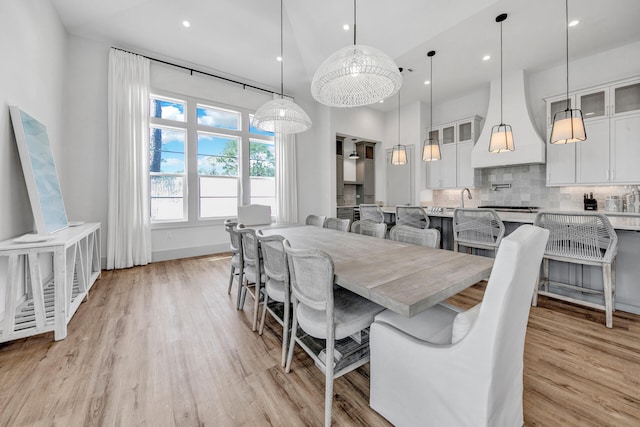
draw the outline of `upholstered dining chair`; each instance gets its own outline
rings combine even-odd
[[[495,210],[482,208],[455,208],[453,218],[454,251],[458,252],[460,245],[470,249],[475,248],[497,251],[505,232],[505,226]]]
[[[334,288],[334,263],[329,255],[319,250],[293,249],[285,239],[284,246],[289,261],[293,310],[292,335],[287,358],[286,371],[290,372],[295,344],[299,344],[325,374],[325,426],[330,426],[333,400],[333,380],[346,373],[366,363],[369,359],[367,352],[359,358],[344,366],[340,366],[338,370],[334,370],[335,350],[335,342],[349,337],[369,327],[376,314],[382,311],[382,307],[341,287]],[[316,354],[302,339],[305,334],[320,340],[324,340],[324,352]],[[304,335],[297,332],[299,326]]]
[[[439,304],[411,318],[407,318],[387,310],[377,316],[371,327],[370,338],[371,356],[370,375],[371,381],[370,406],[396,426],[521,426],[523,422],[523,364],[524,344],[531,299],[549,232],[533,225],[523,225],[501,242],[482,302],[466,312],[446,304]]]
[[[238,224],[236,229],[241,236],[243,264],[244,266],[243,273],[244,279],[242,285],[242,290],[239,296],[237,308],[240,310],[243,309],[247,293],[254,298],[254,310],[252,324],[252,331],[256,331],[257,327],[259,306],[263,287],[266,282],[266,278],[258,241],[255,230],[251,228],[247,228],[242,224]]]
[[[359,226],[360,230],[360,234],[363,235],[371,236],[383,239],[386,237],[387,227],[386,223],[374,223],[367,220],[363,220],[365,221],[361,221]]]
[[[263,299],[263,310],[258,331],[259,335],[263,334],[267,311],[283,328],[281,362],[281,366],[285,368],[286,356],[286,352],[289,340],[290,330],[290,295],[289,272],[287,256],[284,250],[283,243],[284,237],[277,235],[264,236],[259,229],[256,233],[260,246],[263,259],[264,270],[267,277],[265,288],[265,296]],[[270,301],[274,301],[282,303],[282,313],[269,306]]]
[[[398,205],[396,208],[396,225],[403,225],[412,227],[417,228],[424,229],[428,228],[430,223],[429,218],[426,214],[423,208],[419,206],[404,206]]]
[[[360,221],[364,221],[368,220],[377,223],[384,223],[384,213],[378,205],[374,204],[359,204],[360,217]]]
[[[537,305],[537,295],[539,294],[585,306],[605,310],[605,326],[612,329],[615,292],[615,264],[618,246],[618,236],[606,215],[590,212],[541,212],[537,214],[533,224],[549,230],[550,236],[547,244],[543,261],[543,271],[533,299],[532,305]],[[603,291],[556,281],[551,281],[549,275],[549,260],[585,265],[592,265],[602,268]],[[580,299],[552,290],[549,285],[603,296],[604,304]]]
[[[435,248],[439,247],[440,241],[440,232],[435,229],[422,229],[407,225],[395,225],[390,231],[389,236],[390,240],[398,241],[428,247]]]
[[[230,250],[232,254],[231,261],[230,275],[227,294],[230,295],[234,279],[238,277],[239,289],[241,288],[242,278],[243,262],[242,258],[241,235],[234,229],[237,224],[237,218],[229,218],[224,220],[224,226],[230,237]]]
[[[314,226],[323,227],[325,222],[326,216],[312,215],[308,215],[305,222],[306,225],[310,225]]]
[[[324,223],[324,227],[330,229],[347,232],[349,231],[351,222],[350,219],[344,219],[331,217],[327,217]]]
[[[251,205],[238,206],[237,213],[238,223],[244,224],[246,226],[254,225],[271,224],[271,208],[269,205],[249,204]]]

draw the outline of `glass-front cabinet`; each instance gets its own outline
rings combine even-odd
[[[552,128],[553,114],[566,109],[566,95],[560,95],[546,99],[547,111],[547,186],[557,186],[575,184],[593,185],[598,184],[640,184],[640,169],[637,165],[640,153],[640,78],[636,77],[615,83],[573,92],[569,97],[570,106],[574,105],[582,110],[585,126],[587,141],[564,145],[549,144],[549,138]]]
[[[474,116],[437,126],[430,132],[430,137],[440,138],[442,159],[438,161],[427,162],[427,187],[433,189],[459,188],[476,186],[474,170],[471,165],[471,152],[480,131],[480,125],[482,118],[478,116]]]

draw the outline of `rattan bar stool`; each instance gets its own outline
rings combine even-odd
[[[416,228],[424,229],[429,228],[430,221],[423,208],[419,206],[396,206],[396,225],[403,225],[410,226]]]
[[[605,310],[606,327],[612,328],[613,319],[615,287],[615,264],[618,238],[616,233],[607,217],[603,214],[591,213],[563,212],[539,212],[536,216],[534,224],[540,227],[548,229],[550,233],[543,260],[543,272],[533,297],[532,305],[537,306],[537,294],[548,296],[588,307]],[[549,280],[549,260],[559,261],[577,264],[598,266],[602,268],[603,282],[603,291]],[[590,294],[604,295],[604,305],[572,297],[551,291],[549,285]]]
[[[459,252],[459,246],[497,251],[505,232],[505,228],[503,222],[495,211],[491,209],[475,208],[455,208],[453,217],[454,251]]]

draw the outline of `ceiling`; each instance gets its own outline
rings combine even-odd
[[[399,66],[414,70],[403,73],[402,104],[421,99],[428,103],[430,87],[422,83],[429,78],[427,50],[437,50],[433,60],[434,102],[487,86],[490,80],[499,76],[500,26],[494,20],[500,12],[510,15],[503,24],[505,73],[512,69],[535,70],[563,64],[565,59],[565,3],[560,0],[403,0],[392,2],[385,0],[368,0],[357,3],[357,43],[377,47],[394,59]],[[118,47],[199,69],[237,78],[264,88],[280,89],[280,65],[275,59],[280,50],[280,2],[276,0],[82,0],[51,0],[69,33],[104,41]],[[353,23],[353,2],[346,0],[284,0],[284,77],[285,93],[309,97],[310,83],[316,68],[333,52],[353,42],[353,30],[344,31],[341,26]],[[569,20],[580,19],[580,24],[569,29],[570,58],[575,59],[640,40],[637,19],[640,15],[640,0],[575,0],[569,3]],[[384,111],[397,108],[395,101],[371,106]],[[183,19],[191,22],[189,29],[182,25]],[[485,54],[491,55],[491,61],[481,61]]]

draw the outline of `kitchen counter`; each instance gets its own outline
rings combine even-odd
[[[640,231],[640,214],[620,213],[616,213],[597,211],[597,213],[604,213],[610,221],[615,230]],[[503,222],[507,222],[526,223],[533,224],[536,214],[534,213],[506,212],[496,211]],[[445,212],[438,213],[434,213],[427,211],[428,216],[432,217],[453,218],[453,209],[446,209]],[[553,210],[544,210],[547,212],[553,212]],[[575,211],[578,212],[586,212],[584,211]],[[565,211],[557,211],[560,212],[567,212]]]

